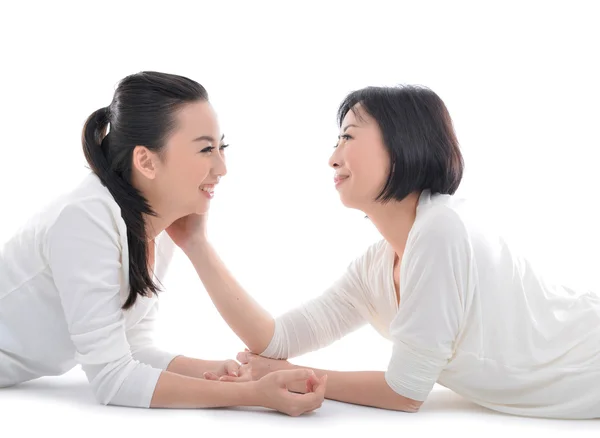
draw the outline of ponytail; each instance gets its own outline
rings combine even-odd
[[[92,170],[102,179],[106,177],[110,169],[109,164],[102,150],[102,144],[106,137],[106,133],[109,121],[108,116],[108,106],[97,110],[89,116],[85,124],[82,136],[83,151],[86,159]]]
[[[110,134],[106,134],[107,129],[110,122],[110,107],[105,107],[97,110],[88,117],[82,132],[82,144],[85,157],[91,169],[107,188],[121,209],[121,215],[126,225],[129,254],[129,277],[130,289],[128,297],[122,309],[131,309],[138,295],[145,296],[157,293],[158,289],[149,272],[148,265],[148,249],[147,238],[143,214],[155,215],[147,201],[143,196],[131,183],[131,170],[132,148],[124,163],[130,163],[122,166],[111,164]]]

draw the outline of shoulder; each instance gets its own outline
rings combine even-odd
[[[116,240],[120,240],[120,236],[126,236],[126,227],[121,215],[121,209],[108,190],[102,184],[96,175],[90,174],[85,178],[71,191],[64,194],[53,202],[42,214],[49,235],[56,234],[61,235],[91,233],[102,233],[110,236]]]
[[[430,208],[415,220],[414,230],[415,234],[422,236],[429,236],[433,239],[454,240],[466,238],[468,234],[466,225],[463,217],[456,211],[449,207],[441,205]]]
[[[447,195],[427,196],[426,200],[420,203],[414,225],[411,230],[407,244],[407,250],[414,250],[418,248],[424,248],[430,250],[439,250],[452,247],[470,247],[470,219],[467,212],[468,206],[464,200]]]
[[[383,259],[384,259],[390,248],[389,245],[385,239],[380,239],[375,242],[369,245],[362,254],[361,254],[352,261],[351,267],[357,270],[367,270],[375,264],[379,263]]]
[[[390,245],[383,238],[369,245],[359,256],[358,254],[348,265],[343,279],[353,281],[355,285],[360,286],[363,290],[367,289],[369,285],[376,281],[381,277],[381,273],[387,268],[393,252]]]

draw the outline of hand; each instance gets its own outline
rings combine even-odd
[[[252,378],[252,380],[258,380],[270,373],[276,371],[294,369],[294,366],[285,360],[280,360],[263,357],[252,353],[248,350],[238,353],[237,360],[244,365],[249,365]]]
[[[206,232],[207,213],[203,214],[196,214],[194,213],[179,219],[172,223],[166,230],[168,234],[176,245],[180,247],[184,252],[194,244],[198,242],[205,242],[207,237]]]
[[[233,360],[227,360],[222,362],[219,368],[213,372],[208,371],[203,374],[206,380],[216,380],[228,382],[243,382],[252,380],[250,365],[241,365],[237,362]]]
[[[259,405],[276,410],[291,416],[298,416],[315,410],[321,407],[325,397],[325,392],[327,377],[326,375],[319,380],[311,370],[301,369],[295,369],[291,370],[284,370],[272,372],[256,382]],[[287,387],[303,383],[310,390],[305,394],[296,394],[289,391]]]

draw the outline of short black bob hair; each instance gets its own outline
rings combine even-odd
[[[340,105],[338,112],[338,122],[340,129],[347,112],[352,110],[360,120],[362,110],[376,121],[382,133],[383,140],[391,159],[391,169],[384,187],[376,200],[382,202],[393,200],[401,201],[411,193],[429,189],[431,193],[454,194],[458,188],[463,176],[464,162],[449,112],[441,98],[427,87],[414,85],[402,85],[393,87],[369,87],[351,92]]]

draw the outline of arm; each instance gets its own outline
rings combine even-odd
[[[203,378],[205,372],[210,372],[220,376],[222,375],[227,361],[212,361],[197,359],[175,354],[161,350],[154,345],[153,335],[155,323],[158,313],[158,309],[159,303],[157,298],[152,298],[153,302],[148,312],[139,323],[127,331],[127,339],[130,345],[133,359],[158,369],[165,370],[174,373],[191,377]]]
[[[217,309],[227,323],[241,340],[253,351],[269,357],[287,358],[299,355],[328,345],[366,323],[358,308],[362,301],[356,297],[360,292],[361,286],[355,271],[351,270],[321,296],[300,307],[274,319],[244,291],[229,272],[211,245],[204,240],[186,249],[187,254]]]
[[[210,408],[240,406],[260,406],[255,388],[247,384],[253,382],[245,382],[227,387],[226,383],[210,381],[186,376],[169,372],[162,372],[157,382],[150,404],[150,408]],[[239,384],[239,392],[235,389]]]
[[[415,229],[410,247],[404,254],[401,275],[401,307],[390,328],[394,346],[387,372],[363,371],[342,372],[313,369],[317,376],[327,374],[329,378],[325,397],[344,402],[410,412],[416,412],[425,400],[442,371],[454,354],[454,343],[460,332],[469,284],[473,284],[469,267],[472,255],[463,225],[452,217],[442,217],[433,218],[424,228]],[[285,361],[268,359],[247,352],[237,355],[241,363],[250,363],[254,379],[270,372],[297,367]],[[303,392],[302,386],[293,386],[294,391]]]
[[[184,251],[192,263],[206,289],[217,309],[225,321],[242,341],[253,351],[263,351],[268,345],[273,335],[275,327],[275,322],[271,315],[256,302],[250,295],[246,293],[227,269],[212,246],[207,242],[199,242]]]
[[[164,371],[172,361],[173,355],[154,348],[151,341],[150,333],[154,318],[155,307],[135,328],[126,333],[124,314],[121,308],[121,290],[128,287],[121,277],[121,252],[118,234],[111,219],[116,212],[111,212],[108,205],[96,200],[90,200],[84,204],[65,207],[48,233],[48,258],[53,277],[60,296],[65,320],[75,347],[75,358],[81,365],[88,378],[96,398],[100,403],[139,407],[150,407],[153,396],[163,406],[171,405],[176,406],[181,402],[189,403],[193,400],[199,407],[207,404],[209,395],[195,391],[204,383],[193,382]],[[170,384],[189,388],[182,392],[180,401],[169,390]],[[245,402],[244,399],[227,398],[214,401],[221,403]],[[144,301],[155,299],[139,297],[139,306],[148,305]]]
[[[75,359],[82,366],[97,400],[103,404],[137,407],[186,407],[193,408],[237,406],[264,406],[294,415],[318,408],[323,396],[317,390],[303,398],[294,397],[284,388],[295,381],[311,379],[306,370],[296,371],[292,374],[279,375],[269,379],[235,385],[183,376],[144,364],[134,359],[126,335],[124,313],[121,307],[121,288],[126,286],[121,275],[121,251],[118,234],[113,225],[113,216],[119,212],[111,212],[108,205],[97,200],[89,200],[84,204],[65,207],[48,233],[46,256],[59,294],[66,324],[75,348]],[[324,392],[324,381],[319,384]]]
[[[317,376],[328,375],[328,382],[325,397],[337,401],[392,410],[414,413],[418,411],[423,402],[410,399],[399,394],[392,390],[386,381],[384,372],[380,371],[352,371],[346,372],[312,369]],[[300,385],[297,385],[293,390],[300,389]]]
[[[472,261],[473,255],[467,230],[461,219],[451,210],[432,211],[414,230],[402,261],[400,277],[401,303],[398,313],[390,325],[390,333],[393,344],[393,350],[385,376],[387,382],[396,393],[417,400],[425,400],[442,372],[455,355],[456,341],[460,336],[465,318],[466,307],[475,281],[472,275]]]
[[[344,372],[304,367],[300,367],[285,361],[268,359],[248,353],[240,353],[240,360],[245,363],[251,363],[253,375],[261,376],[274,371],[293,369],[311,369],[317,377],[328,376],[325,398],[343,402],[392,410],[408,412],[417,412],[423,402],[405,397],[392,390],[386,380],[384,371],[352,371]],[[300,383],[290,386],[290,390],[303,394],[307,388]],[[222,380],[231,380],[225,378]]]
[[[130,344],[133,358],[138,361],[152,366],[152,367],[191,377],[204,378],[205,373],[211,373],[217,376],[227,375],[236,376],[239,366],[235,361],[230,360],[212,361],[192,358],[181,355],[176,355],[158,348],[154,344],[153,336],[159,308],[159,301],[157,297],[152,297],[147,312],[140,321],[127,331],[127,339]],[[167,272],[174,253],[175,245],[167,233],[163,231],[155,240],[155,247],[150,249],[150,255],[154,257],[155,263],[150,262],[150,265],[155,265],[154,276],[161,283]]]

